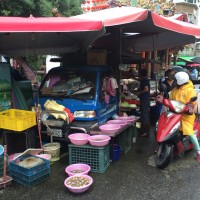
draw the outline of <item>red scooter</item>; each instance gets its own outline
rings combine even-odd
[[[173,156],[183,156],[185,151],[193,148],[193,144],[191,142],[189,137],[187,136],[183,136],[183,135],[179,130],[181,123],[181,119],[182,113],[187,113],[189,108],[188,105],[186,105],[178,101],[166,99],[165,100],[164,98],[163,103],[166,107],[166,111],[161,114],[158,121],[156,125],[156,140],[158,144],[158,149],[156,153],[155,162],[156,166],[160,169],[163,169],[169,165],[172,160]],[[200,137],[200,124],[198,120],[199,119],[196,119],[194,125],[194,129],[197,139],[199,139]],[[197,100],[197,97],[193,97],[188,104]]]

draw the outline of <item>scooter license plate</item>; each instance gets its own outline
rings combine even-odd
[[[51,135],[57,137],[62,137],[62,130],[60,129],[51,129]]]

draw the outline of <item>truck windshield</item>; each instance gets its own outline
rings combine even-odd
[[[95,98],[95,89],[96,73],[92,71],[71,70],[69,71],[60,71],[55,73],[49,74],[48,78],[43,85],[40,90],[40,91],[43,96],[64,97],[69,98],[74,98],[82,100],[93,99]]]

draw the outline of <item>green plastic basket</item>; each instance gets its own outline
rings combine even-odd
[[[96,147],[89,145],[78,146],[76,145],[70,144],[68,145],[69,149],[69,164],[73,164],[80,163],[88,164],[91,168],[91,172],[96,172],[103,173],[109,166],[111,162],[110,157],[110,148],[109,144],[105,146],[101,147]]]

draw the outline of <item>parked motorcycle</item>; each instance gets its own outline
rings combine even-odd
[[[195,101],[197,100],[197,97],[193,97],[187,105],[175,100],[165,99],[163,100],[163,104],[167,108],[166,111],[161,114],[158,121],[156,125],[156,140],[158,144],[158,149],[156,153],[155,162],[156,166],[160,169],[163,169],[169,165],[172,160],[173,156],[183,156],[185,151],[189,150],[193,148],[193,145],[190,140],[189,136],[183,136],[179,129],[181,125],[181,121],[182,113],[187,113],[189,109],[189,108],[188,104]],[[200,137],[200,123],[198,119],[196,119],[194,125],[194,129],[197,139],[199,139]]]

